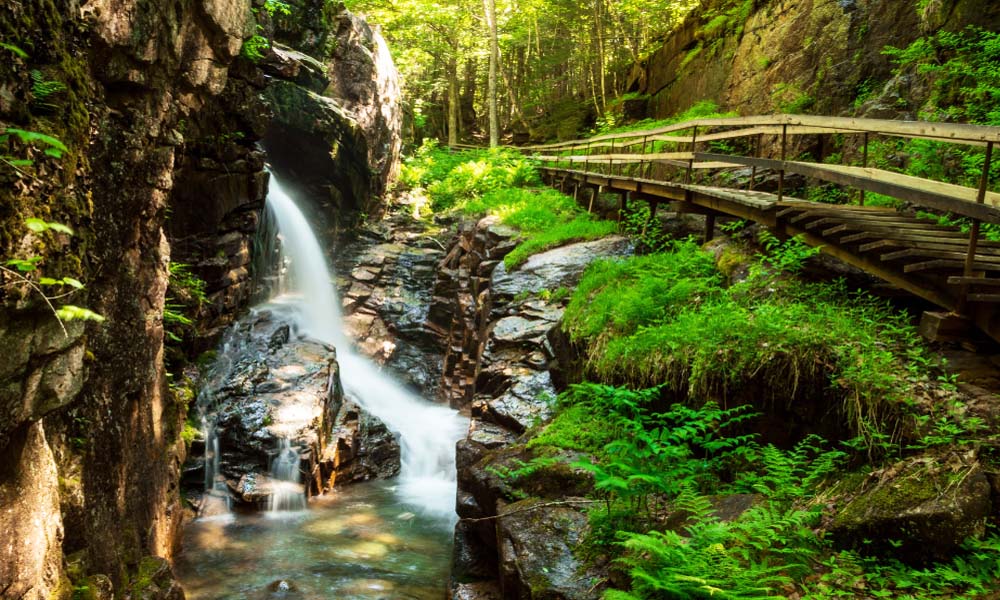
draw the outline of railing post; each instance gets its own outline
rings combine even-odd
[[[653,161],[649,159],[646,169],[646,178],[651,180],[652,176]],[[650,149],[651,151],[655,149],[655,141],[650,144]],[[645,141],[644,142],[644,147],[643,154],[646,155],[645,145]],[[648,137],[647,135],[644,140]]]
[[[787,147],[787,124],[783,124],[782,127],[781,154],[781,162],[784,163],[786,159]],[[785,173],[784,164],[779,171],[778,194],[778,201],[781,202],[783,198]]]
[[[976,218],[972,223],[968,245],[968,250],[964,267],[964,276],[967,278],[972,276],[974,264],[975,255],[978,245],[978,239],[980,228],[980,221]],[[988,189],[993,148],[994,142],[987,142],[986,151],[977,198],[977,203],[984,204]],[[959,305],[964,308],[967,292],[967,288],[963,287]]]
[[[609,176],[614,173],[613,166],[613,158],[615,147],[615,141],[613,138],[611,141],[611,146],[609,154],[609,167],[608,174]]]
[[[586,156],[584,164],[584,170],[589,172],[589,162],[591,142],[590,143],[589,139],[585,151],[585,156]]]
[[[692,130],[691,152],[692,156],[696,149],[697,139],[698,127],[694,126]],[[690,184],[692,180],[693,166],[694,160],[693,155],[688,164],[688,168],[685,183]]]
[[[865,132],[863,140],[863,157],[862,164],[863,168],[868,168],[869,144],[869,132]],[[865,206],[866,192],[863,188],[861,191],[860,189],[859,204],[861,206]]]
[[[763,134],[757,134],[756,140],[753,154],[754,158],[759,158],[761,151]],[[751,175],[748,188],[751,192],[755,186],[755,180],[757,172],[757,167],[754,165],[751,170]]]

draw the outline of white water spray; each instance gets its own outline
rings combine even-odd
[[[300,511],[306,509],[306,499],[300,482],[301,478],[300,467],[300,454],[292,447],[289,438],[280,438],[278,452],[272,461],[271,470],[271,494],[268,498],[267,511],[272,512]]]
[[[271,174],[267,204],[275,218],[283,246],[283,254],[289,260],[290,280],[276,302],[294,305],[296,322],[303,333],[337,348],[345,392],[399,435],[402,453],[402,465],[398,491],[403,501],[432,515],[454,519],[456,489],[454,456],[456,443],[465,433],[467,425],[457,412],[445,407],[431,404],[413,395],[366,358],[357,354],[342,332],[339,300],[322,250],[304,215]]]

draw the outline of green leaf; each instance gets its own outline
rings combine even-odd
[[[24,50],[17,46],[13,44],[2,42],[0,42],[0,48],[6,49],[10,51],[21,58],[26,60],[30,57]]]
[[[72,287],[76,289],[81,289],[84,287],[83,283],[78,280],[74,278],[68,277],[64,277],[62,280],[63,283]]]
[[[48,229],[46,222],[44,220],[36,218],[29,218],[25,220],[25,224],[27,228],[36,233],[40,233]]]
[[[22,273],[32,271],[36,269],[37,263],[41,261],[41,257],[33,257],[28,259],[10,259],[4,262],[5,265],[10,266]]]
[[[9,134],[17,135],[24,143],[32,143],[39,142],[51,148],[61,152],[67,152],[70,150],[59,139],[43,133],[8,127],[4,131]],[[60,156],[62,155],[50,155],[51,156]]]
[[[105,321],[105,317],[88,309],[72,305],[66,305],[59,308],[56,312],[57,317],[63,321],[82,320],[90,320],[100,322]]]
[[[29,218],[25,220],[25,225],[32,231],[36,233],[40,233],[48,230],[52,230],[58,232],[73,235],[73,230],[69,227],[63,224],[56,222],[48,222],[38,218]]]

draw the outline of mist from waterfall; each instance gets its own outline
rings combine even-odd
[[[293,317],[301,333],[336,347],[345,393],[381,420],[399,436],[402,454],[402,466],[396,491],[404,502],[425,513],[451,520],[455,518],[455,444],[466,432],[467,423],[454,410],[430,403],[416,396],[394,380],[370,360],[358,354],[343,333],[339,299],[336,292],[332,272],[328,266],[322,249],[305,216],[272,174],[266,205],[276,220],[281,241],[283,266],[289,270],[282,281],[280,295],[271,301],[295,308]]]

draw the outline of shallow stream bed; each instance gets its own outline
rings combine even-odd
[[[284,599],[397,599],[438,600],[445,597],[450,563],[453,522],[415,513],[399,500],[392,481],[357,484],[311,501],[309,510],[292,513],[233,515],[200,519],[186,527],[183,552],[176,560],[176,570],[189,600]]]

